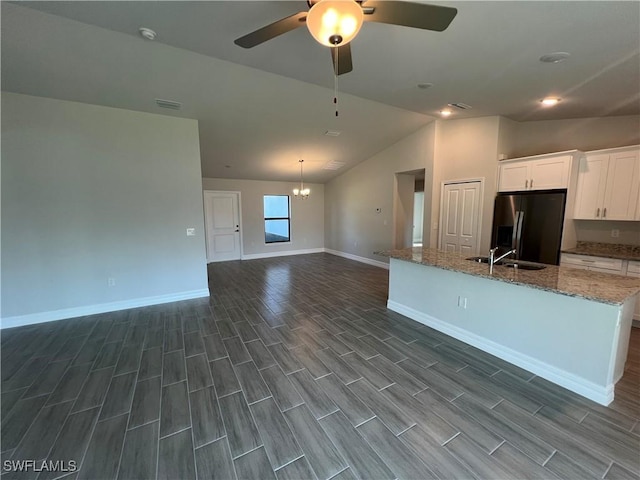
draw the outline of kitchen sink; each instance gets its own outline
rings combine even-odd
[[[476,256],[472,257],[469,257],[465,259],[468,260],[480,263],[489,263],[489,257],[487,256]],[[500,265],[504,264],[502,260],[499,261],[494,263],[494,265]]]
[[[541,270],[545,268],[546,268],[546,266],[538,264],[534,264],[517,262],[507,262],[502,265],[506,267],[516,268],[516,267],[520,270]]]
[[[508,261],[504,261],[500,260],[500,261],[494,263],[494,265],[499,265],[512,268],[517,268],[521,270],[541,270],[547,267],[543,265],[531,263]],[[472,261],[480,263],[489,263],[489,256],[475,256],[466,258],[466,260]]]

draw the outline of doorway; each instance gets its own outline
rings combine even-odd
[[[240,205],[240,192],[212,191],[204,191],[204,203],[206,238],[207,263],[235,260],[239,260],[241,256]]]
[[[480,239],[481,211],[481,202],[483,187],[483,180],[477,180],[444,182],[442,188],[441,201],[439,249],[447,251],[456,252],[472,255],[477,255],[479,251]]]
[[[396,173],[395,178],[394,207],[394,247],[399,249],[404,248],[423,245],[423,230],[424,207],[425,197],[424,193],[425,177],[425,169]]]

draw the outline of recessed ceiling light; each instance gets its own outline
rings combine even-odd
[[[144,27],[140,27],[139,30],[140,35],[144,38],[148,40],[154,40],[157,36],[156,32],[148,28]]]
[[[541,102],[543,106],[549,107],[557,105],[561,100],[560,98],[552,97],[546,97],[539,102]]]
[[[444,109],[439,112],[443,117],[447,117],[451,115],[453,113],[452,110],[448,109]]]
[[[323,134],[326,136],[336,137],[340,135],[341,133],[340,131],[336,131],[328,130]]]
[[[567,52],[554,52],[549,54],[544,55],[539,58],[539,61],[545,63],[559,63],[567,59],[571,55]]]
[[[425,90],[433,86],[433,84],[431,83],[418,83],[417,86],[420,89]]]

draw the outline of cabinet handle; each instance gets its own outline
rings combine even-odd
[[[528,187],[528,180],[525,180],[525,189],[529,188]]]
[[[606,218],[607,207],[606,209],[606,206],[603,210],[603,218]]]
[[[531,179],[530,182],[530,188],[533,188],[533,179]]]
[[[596,215],[596,217],[599,217],[600,213],[600,208],[597,208]]]

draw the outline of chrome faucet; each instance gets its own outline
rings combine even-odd
[[[495,264],[501,260],[512,254],[516,255],[516,249],[513,249],[500,256],[497,258],[495,258],[495,253],[497,252],[498,248],[499,247],[495,247],[495,248],[490,249],[489,255],[489,259],[490,273],[492,273],[494,264]]]

